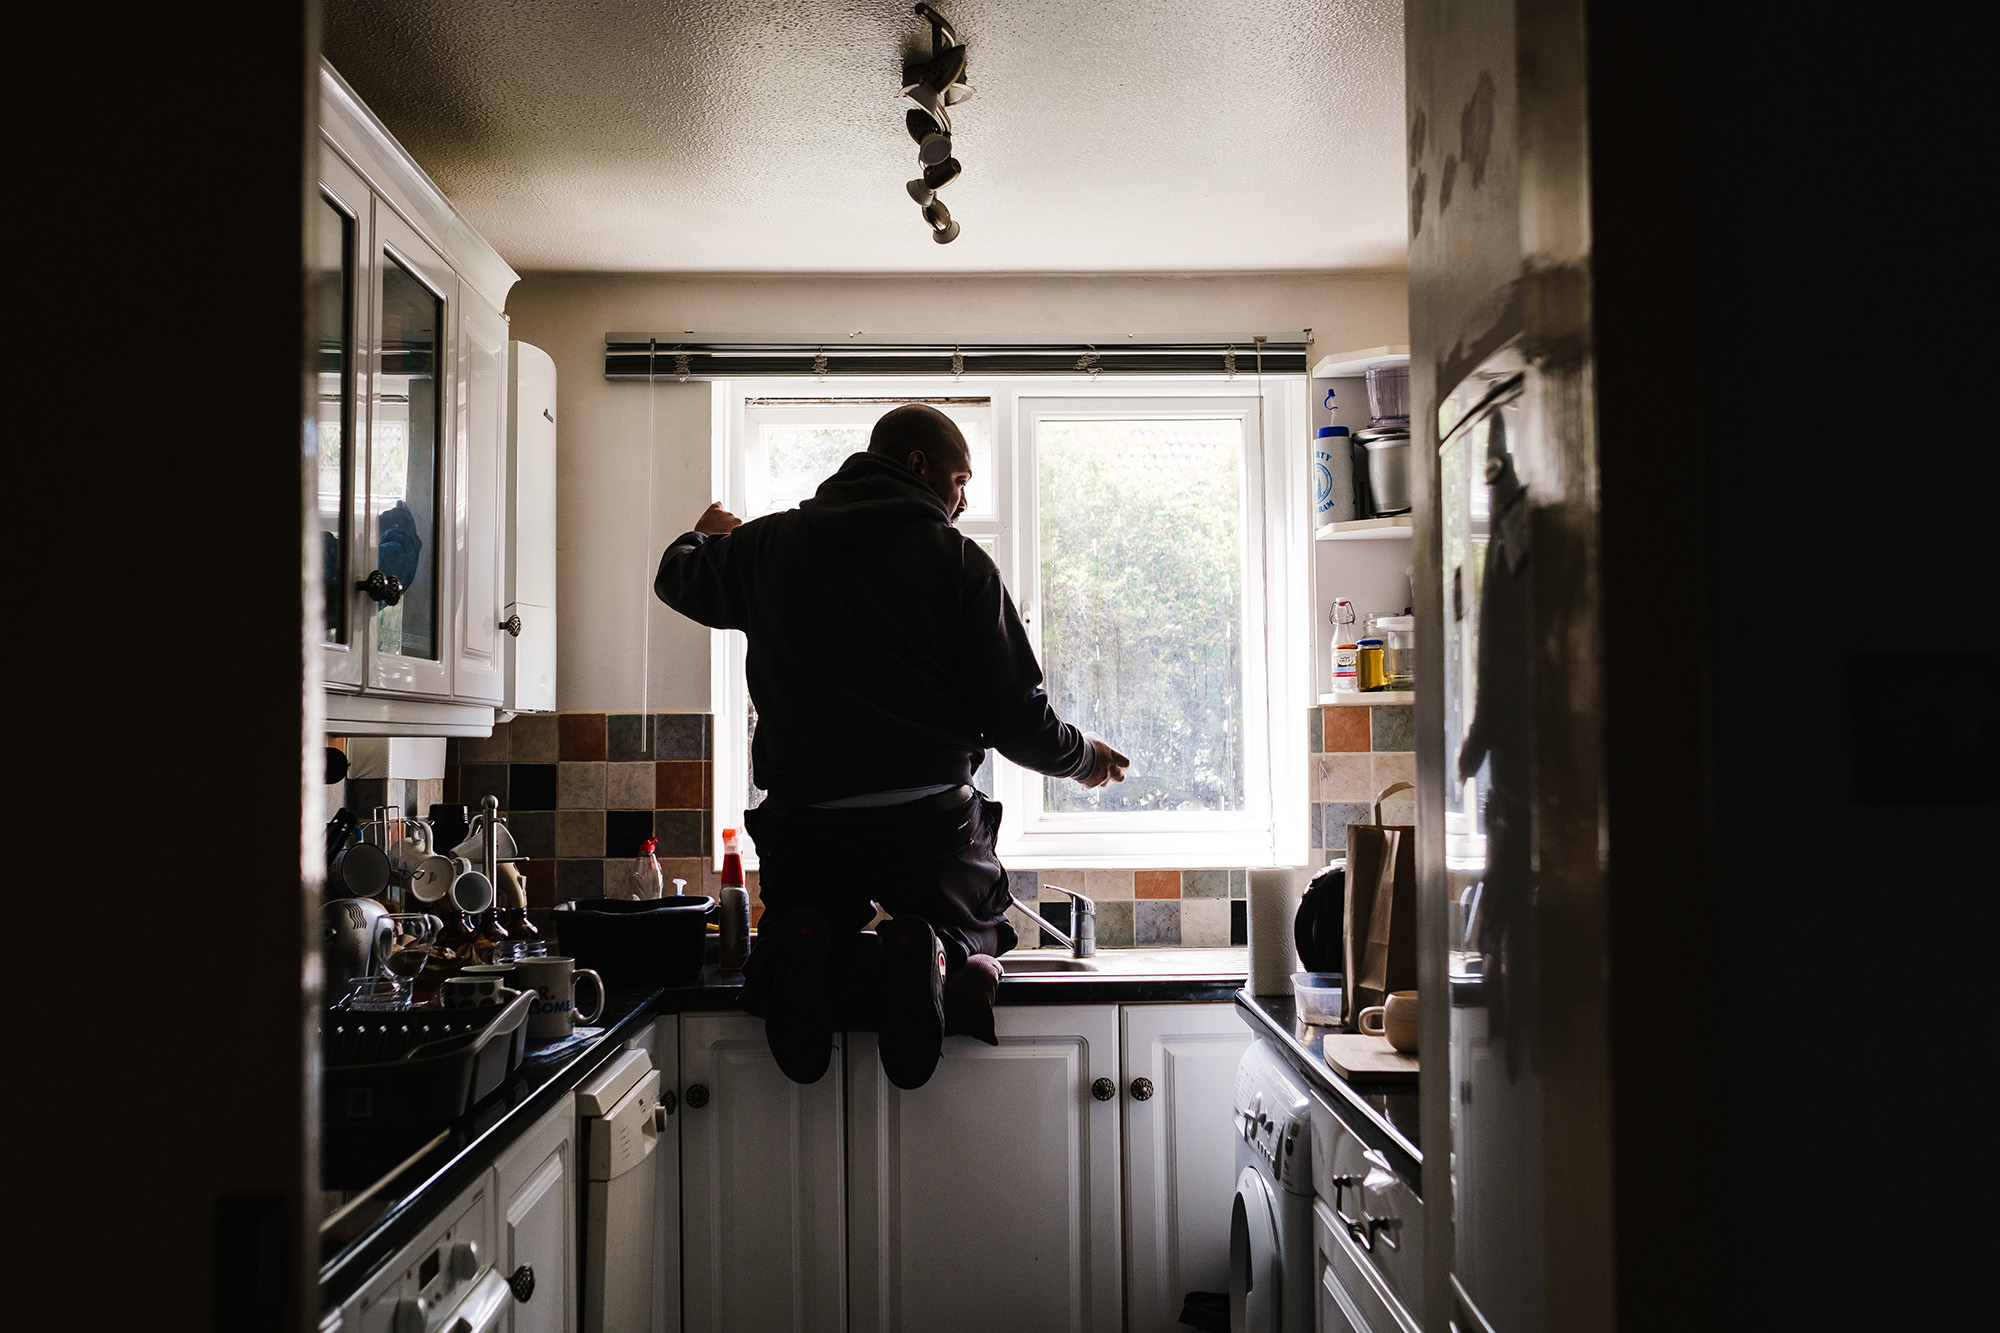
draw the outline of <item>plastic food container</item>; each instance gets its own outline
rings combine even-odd
[[[577,967],[595,969],[608,985],[685,985],[694,981],[702,968],[706,947],[706,921],[715,903],[705,895],[644,900],[580,900],[562,903],[552,914],[561,953],[575,959]]]
[[[1371,424],[1378,427],[1407,427],[1409,423],[1408,394],[1409,364],[1404,362],[1371,365],[1364,370],[1371,415]]]
[[[1343,993],[1342,978],[1340,973],[1297,972],[1292,974],[1291,979],[1298,1019],[1310,1024],[1325,1026],[1340,1025]]]

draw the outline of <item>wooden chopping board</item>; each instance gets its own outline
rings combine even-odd
[[[1322,1050],[1327,1063],[1342,1076],[1355,1081],[1414,1081],[1420,1068],[1418,1059],[1396,1051],[1383,1036],[1330,1034],[1323,1038]]]

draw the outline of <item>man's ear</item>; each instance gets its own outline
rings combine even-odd
[[[906,462],[912,471],[922,474],[924,470],[924,466],[927,461],[925,453],[920,450],[912,450],[907,455]]]

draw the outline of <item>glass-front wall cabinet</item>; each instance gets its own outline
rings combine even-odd
[[[453,356],[451,331],[458,279],[447,263],[337,155],[322,150],[320,203],[314,240],[319,300],[317,520],[323,564],[323,649],[327,684],[433,697],[450,694],[450,670],[444,640],[449,553],[446,492]]]
[[[323,606],[321,628],[325,680],[332,685],[360,686],[365,651],[359,639],[355,551],[361,477],[357,460],[365,453],[364,406],[369,376],[363,349],[369,325],[368,289],[363,279],[366,259],[372,249],[372,199],[364,180],[332,154],[322,154],[319,201],[314,213],[313,249],[317,304],[318,350],[316,372],[317,458],[314,517],[320,547]]]

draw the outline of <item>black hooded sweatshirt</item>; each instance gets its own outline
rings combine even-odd
[[[754,779],[775,809],[894,789],[970,782],[990,746],[1020,765],[1057,778],[1081,777],[1091,768],[1092,750],[1081,732],[1054,715],[1023,625],[990,557],[951,524],[944,503],[906,465],[880,456],[857,452],[800,507],[748,521],[724,536],[683,533],[664,554],[654,584],[662,601],[700,624],[747,632],[747,684],[758,715],[752,758]]]

